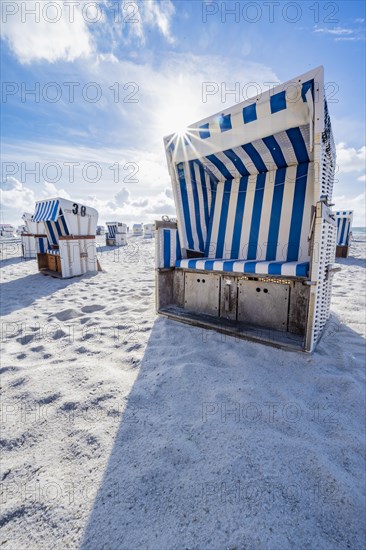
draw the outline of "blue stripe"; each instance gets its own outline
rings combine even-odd
[[[207,230],[209,223],[209,213],[208,196],[206,184],[205,170],[204,169],[202,163],[199,163],[199,168],[200,178],[202,185],[202,191],[204,204],[204,208],[205,220],[206,230]]]
[[[244,273],[248,273],[255,274],[255,269],[258,262],[256,261],[246,261],[244,264],[243,271]]]
[[[232,180],[229,180],[224,183],[224,188],[221,209],[218,236],[218,240],[217,244],[215,257],[220,258],[223,256],[225,240],[227,221],[229,206],[232,183]]]
[[[277,167],[278,168],[282,168],[287,166],[286,161],[282,152],[281,148],[278,143],[274,136],[268,136],[270,137],[263,138],[263,141],[267,147],[271,154]]]
[[[274,263],[270,263],[268,267],[268,274],[275,275],[281,275],[281,268],[283,264],[283,262],[272,262]]]
[[[301,93],[303,101],[306,102],[306,94],[309,89],[310,89],[314,100],[314,89],[313,85],[314,81],[312,80],[310,80],[305,82],[302,85],[302,89]]]
[[[223,262],[223,271],[233,271],[233,265],[236,260],[227,260]]]
[[[39,245],[40,253],[44,253],[44,243],[43,238],[40,238],[39,241]]]
[[[299,249],[301,232],[305,199],[307,182],[308,167],[309,167],[308,163],[297,165],[296,181],[295,185],[293,205],[291,221],[287,254],[287,261],[297,261],[299,256]]]
[[[67,226],[66,221],[60,209],[60,219],[63,226],[64,232],[65,235],[69,235],[69,231]]]
[[[50,235],[52,245],[56,245],[58,241],[57,240],[54,233],[51,222],[49,221],[45,221],[46,224]]]
[[[309,266],[309,262],[305,262],[303,263],[298,263],[296,266],[296,276],[301,276],[306,277],[308,276]]]
[[[179,259],[181,258],[181,251],[179,235],[178,230],[176,232],[176,258]]]
[[[58,234],[58,236],[63,236],[62,230],[59,223],[58,222],[57,220],[55,223],[54,221],[56,229]]]
[[[57,212],[59,204],[58,201],[53,201],[55,202],[51,217],[52,221],[55,221],[57,218]]]
[[[264,191],[266,180],[266,174],[258,174],[257,176],[255,196],[254,200],[250,232],[248,247],[247,259],[252,260],[256,259],[257,255],[257,251],[259,231],[260,225]]]
[[[232,149],[229,149],[223,152],[232,162],[242,177],[243,176],[248,176],[249,172],[240,158]]]
[[[171,252],[170,254],[171,248],[171,233],[169,229],[164,229],[163,237],[163,241],[164,263],[164,267],[170,267],[170,260]]]
[[[199,244],[199,250],[203,252],[204,250],[204,244],[201,223],[200,208],[197,187],[197,183],[195,178],[195,174],[193,161],[189,161],[190,174],[191,178],[193,197],[194,201],[195,221],[197,233]]]
[[[188,268],[196,268],[196,266],[197,260],[193,259],[192,259],[188,261]]]
[[[215,208],[216,200],[216,190],[212,188],[212,196],[210,214],[210,221],[208,229],[207,240],[205,252],[205,256],[209,256],[211,240],[213,224],[213,220]],[[212,184],[212,180],[210,180],[211,182],[211,186]]]
[[[218,260],[214,259],[212,260],[206,260],[204,266],[205,264],[205,269],[208,270],[213,270],[214,268],[214,262]]]
[[[248,176],[240,178],[238,197],[235,216],[233,236],[232,244],[231,257],[233,259],[239,258],[240,239],[241,237],[245,203],[247,194],[246,194],[248,182]]]
[[[277,252],[279,228],[280,226],[282,206],[286,173],[286,168],[281,168],[276,171],[271,213],[270,218],[270,222],[267,242],[266,261],[275,260]]]
[[[177,166],[178,175],[180,186],[181,198],[182,196],[183,211],[185,224],[187,240],[189,249],[194,249],[194,244],[190,217],[189,204],[187,190],[187,186],[185,178],[184,169]]]
[[[271,112],[272,114],[280,111],[286,109],[286,91],[282,91],[270,97],[270,102]]]
[[[213,154],[206,156],[206,158],[211,162],[212,162],[222,175],[223,175],[226,180],[233,179],[233,175],[229,172],[224,163]]]
[[[259,173],[265,172],[269,171],[268,170],[260,155],[251,142],[247,144],[242,146],[243,150],[247,153],[254,165],[256,169]]]
[[[307,163],[310,161],[302,134],[299,128],[291,128],[293,129],[286,130],[286,134],[287,134],[290,140],[296,156],[297,160],[299,164],[303,163]]]
[[[342,245],[344,241],[344,236],[346,224],[347,219],[346,221],[345,217],[342,221],[341,236],[340,234],[339,244],[341,244]]]

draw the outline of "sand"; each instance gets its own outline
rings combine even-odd
[[[2,281],[2,465],[1,547],[7,550],[80,548],[84,550],[282,549],[359,550],[365,546],[364,381],[365,349],[365,238],[357,235],[348,259],[340,260],[342,272],[335,275],[331,320],[314,354],[288,352],[203,330],[156,317],[154,309],[154,241],[132,238],[128,247],[117,250],[104,248],[100,237],[100,261],[106,272],[63,281],[38,274],[35,260],[22,261],[16,249],[1,263]]]

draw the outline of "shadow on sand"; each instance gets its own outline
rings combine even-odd
[[[58,290],[63,289],[72,284],[77,284],[81,281],[95,277],[97,274],[85,274],[81,277],[76,277],[69,279],[61,279],[39,273],[35,273],[22,277],[17,278],[1,284],[0,316],[6,315],[23,308],[27,307],[40,298],[51,295]]]
[[[336,415],[337,424],[325,421],[333,410],[330,404],[344,403],[344,371],[347,360],[347,349],[352,347],[353,358],[364,353],[364,339],[334,318],[314,354],[287,352],[195,328],[159,317],[154,324],[137,377],[129,397],[84,534],[81,550],[121,550],[224,549],[302,548],[306,542],[308,548],[334,548],[334,539],[338,548],[362,547],[362,491],[355,489],[355,483],[343,483],[345,473],[343,465],[333,458],[355,437],[349,422],[359,404],[352,401],[349,411]],[[348,475],[357,477],[359,465],[353,458],[348,461]],[[330,482],[334,484],[332,498],[325,492]],[[362,393],[356,385],[354,398]]]

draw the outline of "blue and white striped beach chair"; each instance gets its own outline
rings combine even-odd
[[[234,335],[308,351],[313,350],[328,319],[336,239],[336,224],[330,210],[335,166],[335,149],[324,91],[323,67],[320,67],[274,89],[190,126],[184,135],[173,134],[164,139],[177,213],[177,224],[164,221],[157,222],[156,257],[157,291],[157,311],[171,318]]]
[[[32,222],[43,222],[47,238],[46,242],[38,238],[37,247],[38,268],[42,273],[64,278],[68,278],[99,270],[96,252],[96,244],[95,239],[98,213],[95,209],[61,198],[56,198],[37,202]],[[47,242],[47,248],[44,247]]]
[[[127,245],[127,225],[120,222],[115,221],[113,222],[106,222],[107,227],[106,240],[106,246],[123,246]]]
[[[337,225],[337,238],[336,257],[348,257],[349,249],[352,237],[352,233],[353,211],[338,211],[335,213]]]

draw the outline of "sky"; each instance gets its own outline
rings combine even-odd
[[[33,212],[35,200],[59,196],[72,199],[97,208],[101,222],[117,219],[126,223],[150,222],[175,212],[163,143],[163,137],[203,118],[320,65],[324,65],[327,97],[337,149],[337,166],[333,200],[337,209],[354,209],[354,226],[365,226],[365,2],[348,0],[343,2],[315,1],[282,2],[190,0],[101,0],[1,1],[2,136],[1,223],[20,225],[23,211]]]

